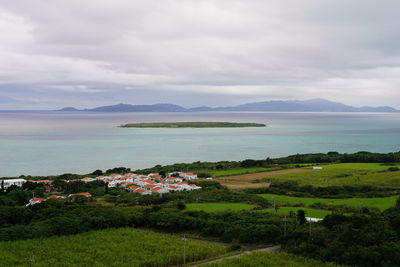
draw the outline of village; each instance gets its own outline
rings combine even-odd
[[[62,181],[67,183],[80,181],[87,183],[97,181],[103,181],[108,188],[120,187],[130,192],[134,192],[143,195],[149,195],[155,193],[160,194],[188,190],[197,190],[202,188],[189,182],[198,179],[197,175],[193,173],[188,173],[176,171],[167,174],[165,177],[157,173],[152,173],[145,175],[132,173],[120,174],[111,174],[106,176],[90,177],[85,177],[81,179],[63,179]],[[15,179],[1,180],[1,189],[4,190],[11,186],[16,186],[21,187],[24,183],[28,182],[44,184],[47,192],[51,192],[55,190],[51,185],[54,180],[35,180]],[[74,200],[76,197],[81,196],[88,198],[92,198],[91,194],[87,192],[80,192],[82,193],[69,194],[68,196],[64,196],[56,194],[51,195],[46,198],[36,197],[32,197],[26,205],[27,206],[31,206],[45,201],[49,199],[63,199]]]

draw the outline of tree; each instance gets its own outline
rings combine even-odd
[[[178,201],[177,204],[177,208],[180,210],[184,210],[186,207],[185,203],[182,201]]]
[[[307,213],[303,210],[298,210],[297,213],[297,218],[300,225],[302,225],[306,223],[306,219],[305,214]]]
[[[396,208],[400,208],[400,196],[399,196],[396,201],[395,206]]]
[[[91,175],[99,176],[103,175],[103,171],[99,169],[91,173]]]

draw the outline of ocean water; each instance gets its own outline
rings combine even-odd
[[[47,175],[67,173],[87,173],[97,170],[123,166],[135,169],[180,162],[256,159],[285,156],[298,153],[326,152],[330,151],[347,152],[367,151],[376,152],[392,152],[400,150],[400,114],[382,113],[276,113],[254,112],[210,112],[188,113],[112,113],[62,112],[0,112],[0,176],[39,175]],[[255,122],[268,124],[266,128],[222,128],[200,129],[148,129],[120,128],[119,125],[132,122],[174,122],[176,121],[210,121]]]

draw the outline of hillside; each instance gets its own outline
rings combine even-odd
[[[234,106],[220,107],[215,107],[215,108],[204,106],[190,108],[186,108],[178,105],[164,103],[160,104],[146,105],[142,105],[120,104],[107,106],[103,106],[90,109],[86,109],[83,111],[94,112],[194,112],[217,111],[254,111],[277,112],[400,112],[394,108],[386,106],[378,107],[371,107],[367,106],[361,107],[355,107],[323,99],[313,99],[302,101],[297,100],[281,101],[273,101],[257,102]],[[77,109],[76,109],[70,107],[59,110],[62,111],[77,111]]]

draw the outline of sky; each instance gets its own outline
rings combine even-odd
[[[371,105],[378,106],[386,105],[400,108],[400,25],[400,0],[336,0],[332,1],[310,0],[186,0],[20,0],[16,1],[0,0],[0,109],[51,109],[69,106],[85,108],[121,103],[139,104],[172,103],[188,107],[199,106],[226,106],[258,101],[323,98],[357,106]]]

